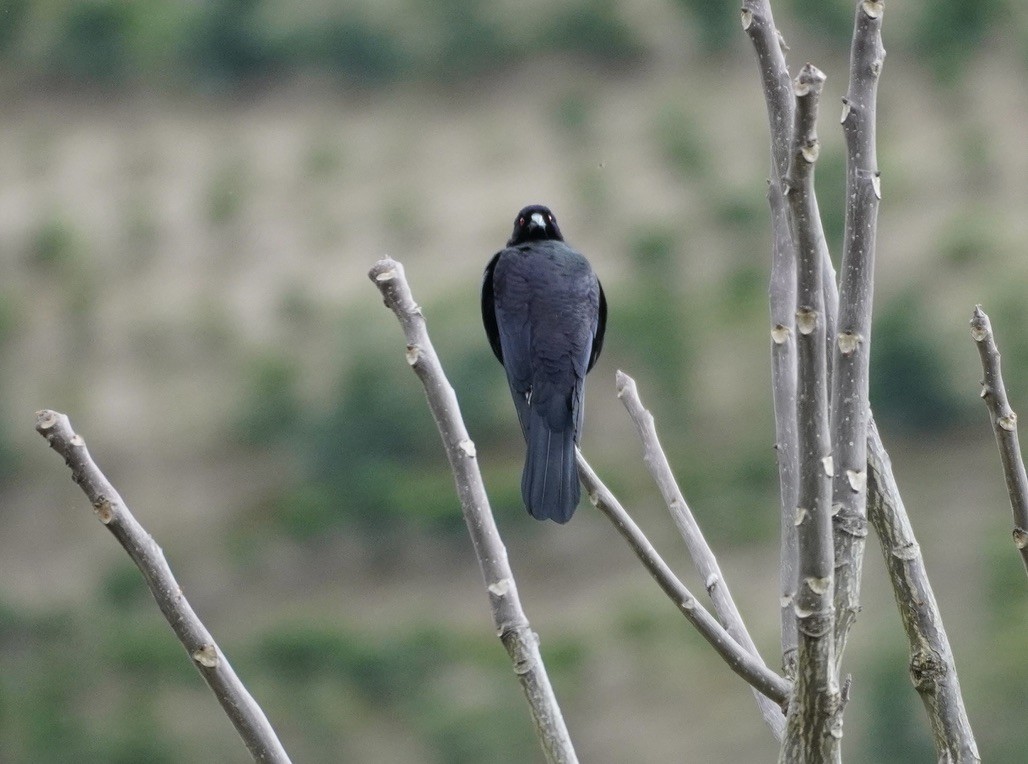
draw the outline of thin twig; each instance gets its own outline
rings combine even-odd
[[[665,501],[672,518],[684,541],[698,573],[703,581],[718,617],[731,637],[752,654],[759,657],[759,653],[729,590],[716,558],[693,515],[678,485],[658,437],[653,416],[644,406],[639,396],[635,380],[620,370],[616,374],[616,391],[635,424],[644,448],[644,460]],[[779,740],[784,736],[785,720],[781,707],[754,688],[755,698],[765,721]]]
[[[577,762],[576,755],[539,651],[538,638],[531,628],[520,601],[505,547],[495,524],[476,458],[476,450],[463,422],[455,392],[446,377],[430,339],[421,309],[415,302],[400,263],[386,257],[372,267],[369,276],[401,324],[407,343],[406,358],[424,386],[429,406],[438,427],[454,476],[463,514],[484,579],[497,632],[512,661],[514,669],[530,707],[537,733],[548,761],[560,764]]]
[[[791,694],[791,683],[768,668],[758,656],[750,652],[736,641],[714,617],[709,614],[673,572],[608,488],[604,485],[579,451],[577,452],[579,475],[592,503],[605,514],[628,543],[659,586],[688,620],[724,660],[733,671],[759,691],[779,704],[786,704]]]
[[[971,335],[977,346],[983,368],[983,378],[981,396],[989,411],[1000,454],[1014,520],[1013,539],[1028,572],[1028,479],[1020,450],[1017,429],[1017,415],[1009,404],[1001,371],[1001,357],[996,344],[989,317],[978,304],[975,308],[971,322]]]
[[[789,762],[824,762],[840,760],[841,701],[834,663],[833,614],[833,572],[834,558],[831,524],[831,484],[832,466],[828,420],[828,389],[823,284],[824,236],[814,194],[813,170],[820,148],[816,127],[819,100],[825,77],[819,69],[807,63],[795,80],[796,118],[787,193],[793,236],[797,246],[797,324],[798,376],[797,416],[799,463],[799,488],[796,514],[799,560],[799,579],[795,602],[799,636],[795,699],[790,703],[788,728],[780,759]]]
[[[37,411],[36,429],[48,442],[51,448],[63,457],[72,472],[72,478],[82,489],[91,503],[98,519],[116,538],[140,570],[161,611],[198,670],[213,692],[255,760],[278,764],[289,763],[289,758],[264,713],[235,673],[223,652],[190,606],[173,574],[161,549],[153,538],[137,521],[119,494],[94,462],[82,437],[74,432],[67,415],[50,410]]]
[[[840,271],[837,340],[834,345],[831,405],[832,450],[835,463],[833,494],[835,560],[836,662],[841,663],[848,633],[858,614],[861,575],[867,529],[866,506],[867,422],[870,412],[868,397],[871,324],[875,251],[880,185],[876,154],[876,106],[877,86],[885,54],[880,33],[884,9],[881,0],[866,0],[857,4],[851,50],[849,83],[841,120],[847,148],[847,183],[844,246]]]
[[[891,462],[881,443],[873,418],[868,422],[868,516],[879,538],[901,618],[910,646],[910,675],[927,711],[939,762],[966,764],[981,761],[962,698],[953,655],[919,546],[908,518],[892,471]]]
[[[796,256],[784,193],[784,180],[788,171],[794,118],[795,101],[784,55],[784,44],[776,27],[768,0],[745,0],[742,11],[742,24],[756,51],[770,127],[771,177],[767,186],[772,226],[772,259],[769,292],[773,406],[775,421],[775,447],[778,467],[780,494],[780,604],[782,663],[786,676],[794,677],[797,642],[796,620],[792,605],[795,596],[797,577],[797,547],[794,517],[798,487],[798,467],[796,417],[796,350],[795,327],[796,283]]]

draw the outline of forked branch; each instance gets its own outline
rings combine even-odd
[[[656,582],[686,618],[725,661],[731,669],[756,689],[780,705],[787,703],[791,693],[791,683],[767,667],[760,658],[743,647],[706,610],[671,570],[610,490],[601,481],[579,451],[577,452],[579,475],[592,503],[605,514],[628,543]]]
[[[782,627],[783,659],[789,676],[795,650],[795,622],[791,620],[790,585],[795,583],[794,538],[789,535],[790,513],[796,504],[788,504],[790,495],[795,499],[795,450],[790,451],[788,416],[790,402],[795,403],[795,377],[790,381],[788,359],[793,349],[792,320],[782,320],[781,304],[787,304],[792,285],[784,276],[790,266],[791,232],[783,232],[782,195],[775,186],[786,176],[792,139],[794,99],[784,56],[785,46],[776,28],[769,0],[743,0],[742,25],[754,46],[769,120],[772,161],[772,174],[769,191],[774,249],[770,292],[772,319],[772,359],[776,430],[783,512],[782,555]],[[939,672],[953,679],[937,684],[919,685],[936,739],[940,761],[977,761],[977,753],[960,694],[953,657],[946,643],[946,650],[931,653],[939,663]],[[907,630],[912,666],[921,664],[924,653],[921,647],[936,634],[945,642],[945,630],[933,597],[919,597],[910,580],[930,592],[921,552],[915,543],[903,547],[904,565],[888,565],[890,579]],[[887,534],[890,528],[911,527],[894,481],[876,484],[872,517],[887,520],[874,524],[887,550],[899,548]],[[834,349],[835,345],[830,333],[835,327],[839,296],[829,258],[823,258],[823,288],[826,340]],[[856,35],[864,46],[875,32],[873,25],[861,26],[881,12],[882,4],[873,0],[858,0]],[[889,457],[872,425],[867,436],[867,457],[870,464],[888,464]],[[917,627],[921,623],[932,624],[927,638]],[[858,58],[874,51],[873,47],[860,48]],[[871,54],[869,63],[873,65],[878,58]],[[842,480],[846,471],[840,466]]]
[[[406,338],[406,359],[422,382],[454,476],[463,514],[484,579],[497,632],[511,659],[514,669],[530,707],[537,733],[548,761],[558,764],[577,762],[577,758],[539,651],[538,638],[532,630],[522,607],[506,550],[495,524],[476,458],[476,450],[463,422],[455,392],[446,377],[430,339],[421,309],[415,302],[400,263],[386,257],[372,266],[369,277],[380,291],[387,307],[395,313]]]
[[[153,538],[137,521],[119,494],[92,459],[83,438],[74,432],[66,415],[50,410],[37,411],[36,429],[47,441],[52,449],[62,456],[72,472],[72,478],[86,494],[98,519],[115,537],[139,569],[160,609],[200,673],[211,689],[256,761],[284,764],[290,761],[265,714],[238,678],[226,657],[191,607],[173,574],[161,549]]]
[[[731,637],[755,656],[759,656],[757,648],[745,625],[714,555],[691,511],[679,487],[659,440],[653,416],[642,404],[634,378],[619,370],[616,375],[616,390],[637,428],[644,450],[644,461],[660,491],[675,524],[684,541],[697,572],[703,581],[718,617]],[[765,721],[780,741],[784,733],[785,721],[781,706],[769,700],[765,695],[754,688],[755,697]]]

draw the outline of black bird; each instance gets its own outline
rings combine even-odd
[[[602,346],[607,312],[603,289],[585,257],[565,243],[553,213],[546,206],[532,205],[519,211],[507,246],[491,259],[485,270],[482,288],[482,318],[492,350],[504,367],[528,449],[522,479],[522,496],[529,513],[538,520],[549,519],[566,524],[581,498],[575,458],[575,447],[583,425],[585,376],[597,360]]]

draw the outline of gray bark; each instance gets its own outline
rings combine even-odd
[[[644,448],[644,461],[660,491],[675,524],[684,541],[699,576],[705,583],[706,589],[719,619],[731,637],[753,655],[759,657],[759,653],[738,609],[715,556],[693,515],[679,487],[659,440],[653,416],[644,406],[639,396],[636,383],[630,376],[619,370],[616,375],[616,391],[635,424]],[[763,717],[777,739],[781,740],[784,734],[785,720],[780,704],[773,702],[754,687],[753,692]]]
[[[794,677],[797,645],[797,626],[793,608],[797,579],[797,546],[794,516],[798,487],[798,467],[796,417],[796,348],[795,325],[796,285],[796,254],[783,191],[783,182],[788,172],[795,105],[791,82],[784,58],[784,44],[775,24],[768,0],[745,0],[742,11],[742,23],[755,48],[770,126],[771,167],[768,194],[772,225],[772,259],[769,293],[771,330],[772,393],[775,422],[775,447],[778,467],[780,494],[780,604],[782,663],[786,676]]]
[[[187,601],[161,549],[153,538],[137,521],[117,491],[94,462],[82,437],[74,432],[66,415],[50,410],[37,411],[36,429],[48,442],[51,448],[63,457],[72,472],[72,479],[86,494],[98,519],[117,539],[141,572],[162,613],[243,740],[250,753],[256,761],[288,764],[289,758],[263,711],[236,675],[227,658]]]
[[[980,305],[975,308],[971,323],[971,335],[977,346],[983,368],[983,376],[981,396],[988,409],[1000,454],[1014,521],[1012,537],[1028,573],[1028,479],[1020,450],[1017,429],[1017,416],[1009,403],[1001,371],[1001,357],[994,336],[989,318]]]
[[[915,688],[921,697],[928,715],[939,762],[969,764],[981,761],[975,740],[964,706],[953,655],[920,549],[907,515],[892,471],[891,462],[880,441],[875,423],[871,418],[868,428],[868,511],[869,519],[879,538],[900,615],[910,647],[910,674]]]
[[[797,246],[797,347],[798,363],[797,416],[799,467],[799,487],[796,512],[799,579],[794,604],[799,634],[795,691],[789,710],[787,731],[781,754],[781,762],[819,762],[840,761],[841,716],[842,706],[834,660],[833,566],[834,558],[831,524],[831,487],[832,463],[828,416],[828,376],[823,285],[823,271],[826,247],[813,187],[813,171],[820,149],[816,128],[819,100],[825,77],[817,68],[807,63],[795,80],[796,113],[790,169],[785,183],[794,240]]]
[[[414,300],[400,263],[386,257],[372,266],[369,276],[400,323],[406,339],[406,358],[422,383],[454,476],[463,514],[483,576],[497,632],[512,662],[514,670],[530,708],[537,734],[548,761],[557,764],[573,764],[577,758],[539,650],[538,637],[532,630],[522,607],[506,550],[495,523],[478,466],[475,446],[464,425],[455,393],[447,379],[431,342],[423,314]]]
[[[758,656],[750,652],[737,642],[715,618],[708,613],[668,566],[613,494],[602,482],[578,450],[577,455],[579,475],[592,503],[604,513],[627,542],[656,582],[686,618],[725,661],[732,670],[756,689],[779,704],[784,704],[791,695],[791,683],[768,668]]]
[[[850,78],[841,121],[847,149],[847,183],[844,245],[840,271],[837,332],[833,350],[831,425],[835,474],[833,478],[833,518],[835,553],[836,659],[841,662],[848,634],[859,612],[859,594],[867,526],[866,499],[867,423],[870,412],[868,397],[870,346],[875,248],[880,187],[876,150],[876,108],[877,86],[885,54],[880,33],[884,8],[879,0],[866,0],[857,5],[850,61]]]

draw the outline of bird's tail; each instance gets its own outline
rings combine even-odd
[[[538,410],[530,410],[527,437],[527,454],[522,480],[522,497],[531,515],[538,520],[551,519],[561,524],[569,521],[580,500],[580,487],[575,456],[575,418],[570,416],[563,428],[556,430],[551,429],[545,417]]]

